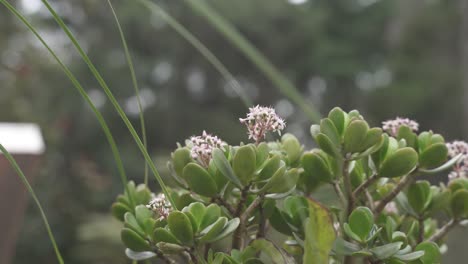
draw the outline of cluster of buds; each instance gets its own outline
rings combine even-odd
[[[397,117],[397,118],[393,120],[389,120],[382,122],[383,127],[382,125],[383,130],[384,130],[392,136],[396,137],[401,126],[406,126],[410,128],[413,132],[417,132],[419,128],[419,124],[415,121],[407,118],[403,118]]]
[[[468,143],[467,143],[463,141],[454,141],[446,144],[448,149],[448,154],[450,158],[453,158],[460,154],[462,154],[462,156],[456,163],[453,168],[453,170],[449,175],[449,180],[452,180],[458,178],[464,178],[468,177]]]
[[[197,161],[203,166],[208,167],[210,161],[212,156],[212,151],[217,148],[222,148],[227,144],[216,136],[211,135],[203,131],[202,136],[194,136],[190,137],[190,141],[192,145],[191,150],[191,155],[193,159]]]
[[[249,139],[253,139],[257,143],[264,139],[268,132],[277,132],[280,134],[285,127],[285,121],[278,116],[273,108],[269,107],[263,107],[258,105],[250,108],[246,118],[240,118],[240,122],[246,125],[248,130]]]
[[[153,197],[146,207],[155,213],[159,218],[160,219],[166,219],[173,209],[169,201],[168,201],[163,193],[159,193],[161,194],[155,195],[153,193]]]

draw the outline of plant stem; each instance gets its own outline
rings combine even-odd
[[[147,150],[147,140],[145,123],[144,114],[144,110],[142,104],[137,80],[133,64],[133,61],[129,51],[125,35],[121,26],[120,22],[113,6],[111,0],[107,0],[108,4],[111,10],[115,20],[120,36],[124,50],[132,81],[133,86],[135,91],[139,112],[140,123],[141,129],[141,134],[144,146]],[[144,167],[144,184],[148,187],[148,164],[145,160]]]
[[[448,222],[433,235],[426,241],[436,242],[445,236],[450,230],[456,226],[459,222],[453,219],[452,219]]]
[[[235,249],[241,249],[243,246],[244,242],[243,235],[245,232],[245,226],[244,221],[243,221],[241,216],[243,207],[244,207],[248,193],[249,186],[246,186],[241,192],[241,196],[237,205],[237,207],[234,214],[234,217],[239,217],[240,221],[238,228],[236,230],[233,235],[232,248]]]
[[[213,201],[214,202],[224,207],[228,210],[231,215],[235,215],[236,213],[236,209],[234,207],[221,197],[219,196],[214,198]]]
[[[366,189],[373,183],[378,179],[378,175],[377,174],[373,174],[363,183],[354,190],[354,195],[355,197],[359,196],[360,193]]]
[[[393,190],[379,202],[374,211],[375,215],[374,214],[375,218],[377,218],[383,210],[387,204],[393,200],[404,188],[414,180],[416,174],[410,174],[405,176],[404,176]]]
[[[363,191],[365,192],[366,197],[369,204],[369,208],[373,211],[375,207],[374,205],[374,201],[369,191],[367,190]]]
[[[344,185],[347,197],[347,202],[348,202],[346,210],[346,216],[349,216],[354,208],[355,202],[355,197],[352,189],[351,178],[349,174],[349,162],[346,158],[343,162],[342,173]]]
[[[424,239],[424,230],[425,226],[424,225],[424,221],[423,217],[419,217],[418,221],[419,225],[418,243],[418,244],[422,242]]]
[[[332,184],[332,187],[333,185],[335,191],[339,198],[341,203],[342,203],[343,208],[347,207],[346,206],[347,201],[345,196],[342,191],[340,185],[338,181],[334,181]]]
[[[266,221],[265,217],[262,203],[260,202],[258,206],[259,216],[259,225],[258,230],[256,236],[257,239],[266,237],[265,236],[266,222]]]
[[[233,249],[237,249],[241,250],[243,249],[245,245],[244,234],[247,227],[247,222],[248,218],[255,209],[260,205],[264,198],[264,194],[260,195],[259,195],[239,217],[240,221],[239,226],[234,234],[233,247]]]

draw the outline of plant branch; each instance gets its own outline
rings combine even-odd
[[[221,197],[215,197],[213,200],[213,202],[217,203],[222,206],[226,208],[232,216],[236,214],[236,209],[234,207]]]
[[[387,204],[393,200],[405,187],[413,181],[416,175],[417,174],[410,174],[408,175],[403,177],[401,180],[393,190],[379,202],[374,211],[375,213],[375,217],[377,218],[383,210]]]
[[[366,197],[369,204],[369,208],[373,211],[375,207],[374,205],[374,201],[369,191],[367,190],[363,191],[365,192]]]
[[[257,239],[265,237],[266,221],[264,213],[264,209],[262,203],[260,202],[258,206],[259,216],[259,225],[256,236]]]
[[[354,208],[355,202],[355,197],[352,189],[351,178],[349,174],[349,161],[345,159],[343,163],[342,173],[345,190],[347,197],[347,201],[346,216],[349,216]]]
[[[341,189],[340,185],[338,181],[334,181],[332,184],[333,187],[335,191],[338,196],[343,207],[344,209],[346,206],[347,201],[345,196]]]
[[[436,242],[445,236],[450,230],[456,226],[459,222],[453,219],[452,219],[448,222],[433,235],[426,241]]]
[[[360,193],[366,189],[378,179],[378,174],[373,174],[363,183],[354,190],[354,196],[356,197],[360,195]]]
[[[242,215],[242,210],[246,202],[247,197],[250,186],[249,185],[245,187],[244,187],[241,192],[241,196],[237,205],[237,207],[234,214],[234,217],[239,217],[240,221],[238,228],[236,230],[233,235],[232,248],[235,249],[241,249],[244,245],[244,240],[243,236],[245,232],[245,224]]]
[[[418,243],[418,244],[422,242],[424,239],[424,231],[425,227],[424,225],[424,221],[423,217],[419,217],[418,220],[419,226]]]

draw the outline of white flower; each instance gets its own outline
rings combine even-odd
[[[383,126],[382,125],[383,130],[384,130],[392,136],[396,137],[399,130],[401,126],[406,126],[410,128],[413,132],[417,132],[419,128],[419,124],[415,121],[407,118],[403,118],[397,117],[397,118],[393,120],[389,120],[382,122]]]
[[[239,119],[241,123],[246,125],[248,130],[249,139],[253,139],[258,143],[263,140],[268,132],[278,132],[280,135],[282,130],[285,128],[285,121],[278,116],[273,108],[269,107],[263,107],[258,105],[250,108],[246,118],[242,119],[242,118]]]
[[[384,208],[385,212],[390,213],[398,214],[398,209],[395,202],[393,201],[388,203],[387,203],[385,207]]]
[[[455,157],[460,154],[462,154],[462,156],[456,163],[453,167],[453,171],[449,173],[449,181],[453,180],[457,178],[467,178],[468,176],[468,143],[467,143],[463,141],[455,141],[451,142],[446,144],[446,145],[448,149],[448,156],[451,158]]]
[[[153,197],[146,207],[151,210],[158,215],[159,219],[166,219],[170,213],[171,211],[172,213],[173,209],[169,201],[168,201],[163,193],[159,193],[161,194],[155,195],[153,193]]]
[[[191,150],[191,154],[192,158],[200,163],[203,167],[208,167],[210,161],[212,156],[212,151],[217,148],[221,148],[228,145],[216,136],[211,135],[203,131],[202,136],[191,136],[190,140],[192,144]]]

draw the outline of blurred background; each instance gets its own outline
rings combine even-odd
[[[445,136],[447,140],[465,139],[468,131],[468,39],[468,0],[209,0],[208,4],[229,21],[269,59],[297,88],[307,102],[325,114],[335,105],[347,110],[358,109],[372,125],[379,126],[381,121],[398,116],[409,117],[418,121],[422,130],[430,129]],[[40,124],[47,148],[33,185],[44,206],[67,263],[127,263],[119,237],[120,225],[111,218],[109,208],[116,195],[123,191],[109,146],[95,116],[54,61],[30,32],[4,6],[0,7],[0,122],[32,122]],[[166,161],[178,142],[206,130],[233,144],[248,140],[244,129],[237,120],[248,111],[227,81],[189,44],[162,20],[134,1],[113,1],[127,37],[141,90],[150,152],[162,174],[167,176]],[[88,0],[56,0],[51,2],[73,31],[106,80],[135,127],[139,127],[137,102],[116,25],[106,1]],[[272,105],[287,122],[287,132],[293,133],[309,147],[314,146],[308,131],[311,123],[303,112],[277,89],[250,61],[182,0],[156,0],[160,5],[202,41],[227,67],[239,81],[254,104]],[[107,120],[120,149],[127,174],[136,182],[143,182],[143,159],[127,130],[82,60],[39,0],[17,0],[12,2],[29,19],[76,75]],[[17,244],[13,263],[55,263],[54,254],[38,211],[33,204],[29,203]],[[444,263],[460,263],[459,259],[468,259],[466,248],[467,231],[460,229],[452,233]],[[153,189],[158,190],[154,178],[150,178]]]

